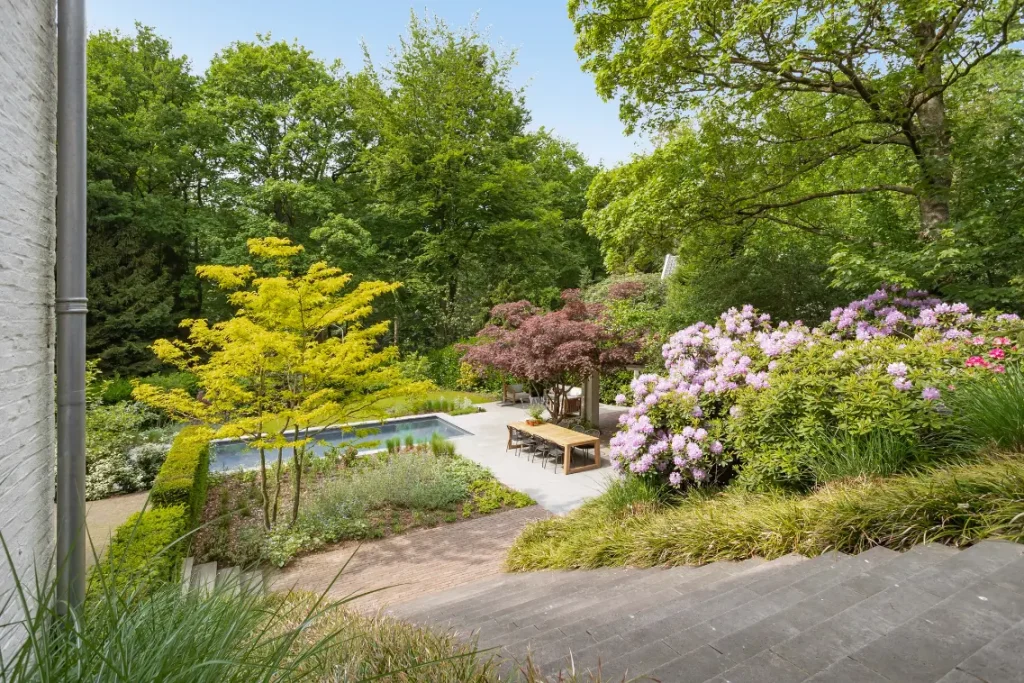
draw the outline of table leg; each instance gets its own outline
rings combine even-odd
[[[595,459],[594,463],[595,467],[600,467],[600,461],[601,463],[600,454],[600,440],[594,444],[594,449]]]
[[[564,474],[567,475],[570,473],[570,468],[572,448],[571,446],[566,446],[564,450],[564,454],[563,465]]]

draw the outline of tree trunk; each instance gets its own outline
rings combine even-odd
[[[277,455],[277,473],[275,485],[275,490],[272,515],[272,522],[276,524],[279,506],[279,501],[281,488],[281,484],[283,464],[283,447],[279,447]]]
[[[260,473],[262,500],[264,523],[265,529],[270,530],[269,504],[268,485],[266,473],[265,448],[259,447],[260,459]]]
[[[297,520],[300,504],[301,484],[303,460],[305,445],[293,447],[294,490],[293,494],[291,523],[294,524]],[[295,440],[299,441],[299,428],[295,429]]]
[[[950,220],[950,198],[953,176],[951,161],[951,145],[942,90],[943,81],[941,56],[937,50],[927,56],[922,70],[925,84],[920,98],[928,98],[918,107],[916,136],[918,145],[917,156],[922,175],[921,191],[919,195],[920,233],[921,240],[931,241],[937,238],[941,229]],[[935,39],[936,26],[928,21],[917,27],[918,40],[923,49]]]

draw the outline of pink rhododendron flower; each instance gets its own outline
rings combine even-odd
[[[895,388],[900,391],[906,391],[911,389],[913,385],[912,382],[904,378],[898,377],[892,382]]]
[[[989,357],[996,359],[1004,359],[1006,354],[1003,348],[997,348],[999,347],[991,349],[988,353]]]
[[[887,374],[897,377],[905,377],[908,371],[907,364],[900,362],[890,363],[887,367]]]

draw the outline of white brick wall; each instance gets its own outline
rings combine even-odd
[[[54,381],[53,377],[54,297],[56,59],[55,0],[0,0],[0,529],[20,575],[33,584],[33,564],[50,560],[54,533]],[[13,585],[11,568],[0,554],[0,607]],[[9,652],[17,638],[9,628],[0,633],[0,651]],[[8,623],[16,613],[10,608],[0,616],[0,623]]]

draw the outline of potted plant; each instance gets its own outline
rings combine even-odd
[[[544,410],[543,406],[539,404],[532,404],[528,409],[529,418],[526,423],[532,426],[538,425],[544,423],[542,418]]]

